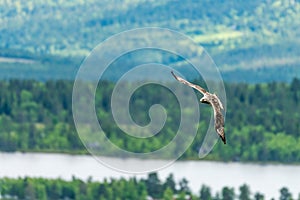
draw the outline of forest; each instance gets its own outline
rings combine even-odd
[[[0,178],[0,195],[1,199],[8,200],[34,199],[45,200],[64,200],[62,199],[77,200],[84,199],[89,200],[93,200],[97,199],[102,200],[121,200],[137,199],[144,200],[149,199],[176,200],[184,200],[188,199],[195,200],[264,200],[266,196],[258,191],[251,191],[251,188],[246,184],[241,185],[238,189],[238,191],[231,187],[225,186],[220,191],[212,192],[212,189],[206,185],[199,186],[199,191],[197,194],[193,194],[189,188],[188,181],[184,178],[177,183],[174,180],[173,174],[170,174],[165,181],[160,180],[160,179],[156,173],[151,173],[145,178],[139,179],[135,178],[123,179],[106,179],[100,182],[99,181],[95,181],[90,178],[86,181],[74,177],[69,181],[58,179],[31,178],[27,177],[14,179],[10,178]],[[300,192],[298,197],[293,197],[288,188],[282,187],[274,197],[278,195],[280,200],[300,199]]]
[[[54,0],[39,1],[29,0],[25,2],[20,0],[0,2],[0,41],[0,56],[7,57],[27,58],[36,61],[30,64],[18,63],[11,63],[8,67],[0,62],[0,78],[30,78],[42,80],[54,78],[67,79],[73,78],[83,58],[88,55],[91,50],[104,40],[115,34],[134,28],[153,27],[167,28],[185,34],[190,37],[198,44],[203,46],[211,56],[219,67],[225,81],[239,81],[254,82],[291,81],[295,76],[300,77],[299,58],[299,33],[300,3],[296,0],[285,0],[263,1],[259,0],[247,1],[233,0],[229,2],[204,0],[196,2],[192,0],[185,0],[184,2],[168,0],[162,2],[134,1],[107,0],[99,1],[92,0],[88,1],[76,0],[69,2]],[[171,42],[162,39],[160,43]],[[282,69],[286,73],[281,73]],[[146,36],[142,36],[147,40]]]
[[[218,142],[210,154],[204,159],[224,161],[269,162],[300,163],[300,124],[300,114],[294,111],[300,109],[299,101],[300,97],[300,80],[295,78],[291,83],[240,84],[230,83],[225,84],[227,98],[226,129],[228,145]],[[16,151],[29,152],[59,152],[75,154],[84,154],[88,153],[79,138],[74,125],[72,114],[72,81],[61,80],[41,82],[32,80],[19,80],[14,79],[6,81],[0,81],[0,150],[10,152]],[[114,86],[113,82],[103,82],[98,85],[96,93],[96,110],[99,122],[110,140],[116,145],[123,149],[133,152],[148,152],[156,150],[167,144],[174,136],[178,127],[178,120],[180,120],[180,111],[175,97],[164,88],[156,85],[147,85],[135,91],[131,99],[130,113],[135,122],[142,125],[149,122],[148,110],[151,105],[159,103],[165,108],[168,114],[167,122],[161,131],[155,136],[145,139],[135,138],[123,133],[114,122],[110,106],[111,96]],[[212,110],[208,105],[200,105],[201,118],[197,135],[193,142],[180,159],[198,159],[198,151],[204,137]],[[103,152],[110,156],[109,148]],[[201,83],[196,79],[194,83]]]

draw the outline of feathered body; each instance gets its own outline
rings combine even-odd
[[[212,106],[214,113],[214,122],[215,130],[222,140],[225,145],[226,143],[225,133],[224,126],[224,119],[223,115],[221,111],[224,109],[222,104],[220,100],[217,96],[216,94],[212,94],[206,91],[206,90],[199,86],[191,83],[180,77],[175,75],[172,70],[172,72],[171,72],[175,79],[182,83],[187,85],[199,91],[204,95],[200,100],[201,104],[202,103],[210,104]]]

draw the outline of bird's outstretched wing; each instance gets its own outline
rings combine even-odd
[[[201,101],[202,103],[206,103],[208,102],[213,107],[214,115],[214,120],[215,130],[222,140],[225,145],[226,143],[226,141],[224,127],[224,117],[221,110],[223,110],[224,109],[222,104],[219,98],[214,94],[212,94],[206,91],[206,90],[199,86],[191,83],[180,77],[175,75],[173,71],[171,71],[172,75],[176,78],[175,79],[182,83],[187,85],[199,91],[204,95],[205,101]]]
[[[207,91],[203,88],[197,85],[193,84],[182,78],[176,75],[175,75],[173,71],[171,71],[171,72],[175,79],[182,83],[187,85],[199,91],[203,94],[207,93]]]

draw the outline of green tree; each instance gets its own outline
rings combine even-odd
[[[47,196],[46,189],[45,185],[41,184],[42,183],[37,183],[35,187],[36,189],[36,199],[41,200],[47,200]]]
[[[186,191],[180,191],[179,194],[178,194],[176,199],[179,200],[186,200],[186,196],[189,195],[184,192]]]
[[[37,199],[36,196],[36,192],[34,186],[34,182],[33,184],[31,180],[27,181],[29,179],[26,179],[25,182],[25,197],[26,199],[30,199],[34,200]]]
[[[165,183],[163,184],[163,188],[166,190],[168,188],[172,190],[172,192],[176,192],[176,184],[174,179],[174,175],[171,173],[166,179]]]
[[[240,200],[250,200],[250,195],[251,193],[248,185],[244,184],[243,185],[239,187],[240,192],[239,197]]]
[[[265,199],[263,194],[262,194],[258,192],[256,192],[254,196],[254,199],[257,200],[264,200]]]
[[[173,200],[174,199],[173,196],[174,194],[172,189],[168,187],[164,190],[163,197],[163,199],[166,200]]]
[[[148,194],[154,198],[161,198],[162,196],[162,187],[161,182],[158,177],[157,173],[154,172],[149,174],[147,179],[146,182],[146,183]]]
[[[212,200],[212,197],[210,187],[206,186],[207,185],[202,185],[201,189],[200,190],[200,196],[199,196],[201,200]]]
[[[191,191],[188,185],[188,180],[184,178],[183,179],[179,181],[179,191],[182,192],[187,193],[185,194],[190,194],[191,192]]]
[[[235,196],[234,189],[232,188],[227,187],[223,187],[222,192],[222,200],[234,200]]]
[[[292,198],[292,196],[288,189],[289,188],[284,187],[280,189],[280,195],[279,199],[282,200],[291,200]]]

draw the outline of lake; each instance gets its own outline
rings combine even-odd
[[[265,195],[266,199],[273,197],[278,199],[279,195],[279,189],[284,186],[288,187],[294,198],[297,198],[300,191],[300,166],[296,165],[281,165],[269,164],[265,165],[255,164],[229,163],[205,161],[178,161],[170,166],[158,171],[159,178],[164,181],[169,174],[173,172],[176,182],[185,177],[189,181],[189,185],[193,192],[198,194],[202,184],[206,184],[212,188],[213,194],[217,191],[221,191],[223,186],[235,187],[235,193],[238,194],[238,187],[245,183],[249,185],[253,196],[256,191],[259,191]],[[0,177],[12,177],[14,178],[28,176],[33,177],[56,178],[60,177],[64,179],[69,180],[74,176],[84,180],[91,176],[93,180],[101,180],[112,177],[115,178],[125,177],[126,178],[134,176],[133,174],[128,174],[115,171],[103,165],[90,156],[86,155],[44,154],[46,153],[0,153]],[[110,158],[106,159],[113,159],[117,162],[119,162],[128,167],[138,165],[149,165],[158,161],[152,160],[120,159]],[[139,178],[146,177],[146,173],[141,175],[135,175]]]

